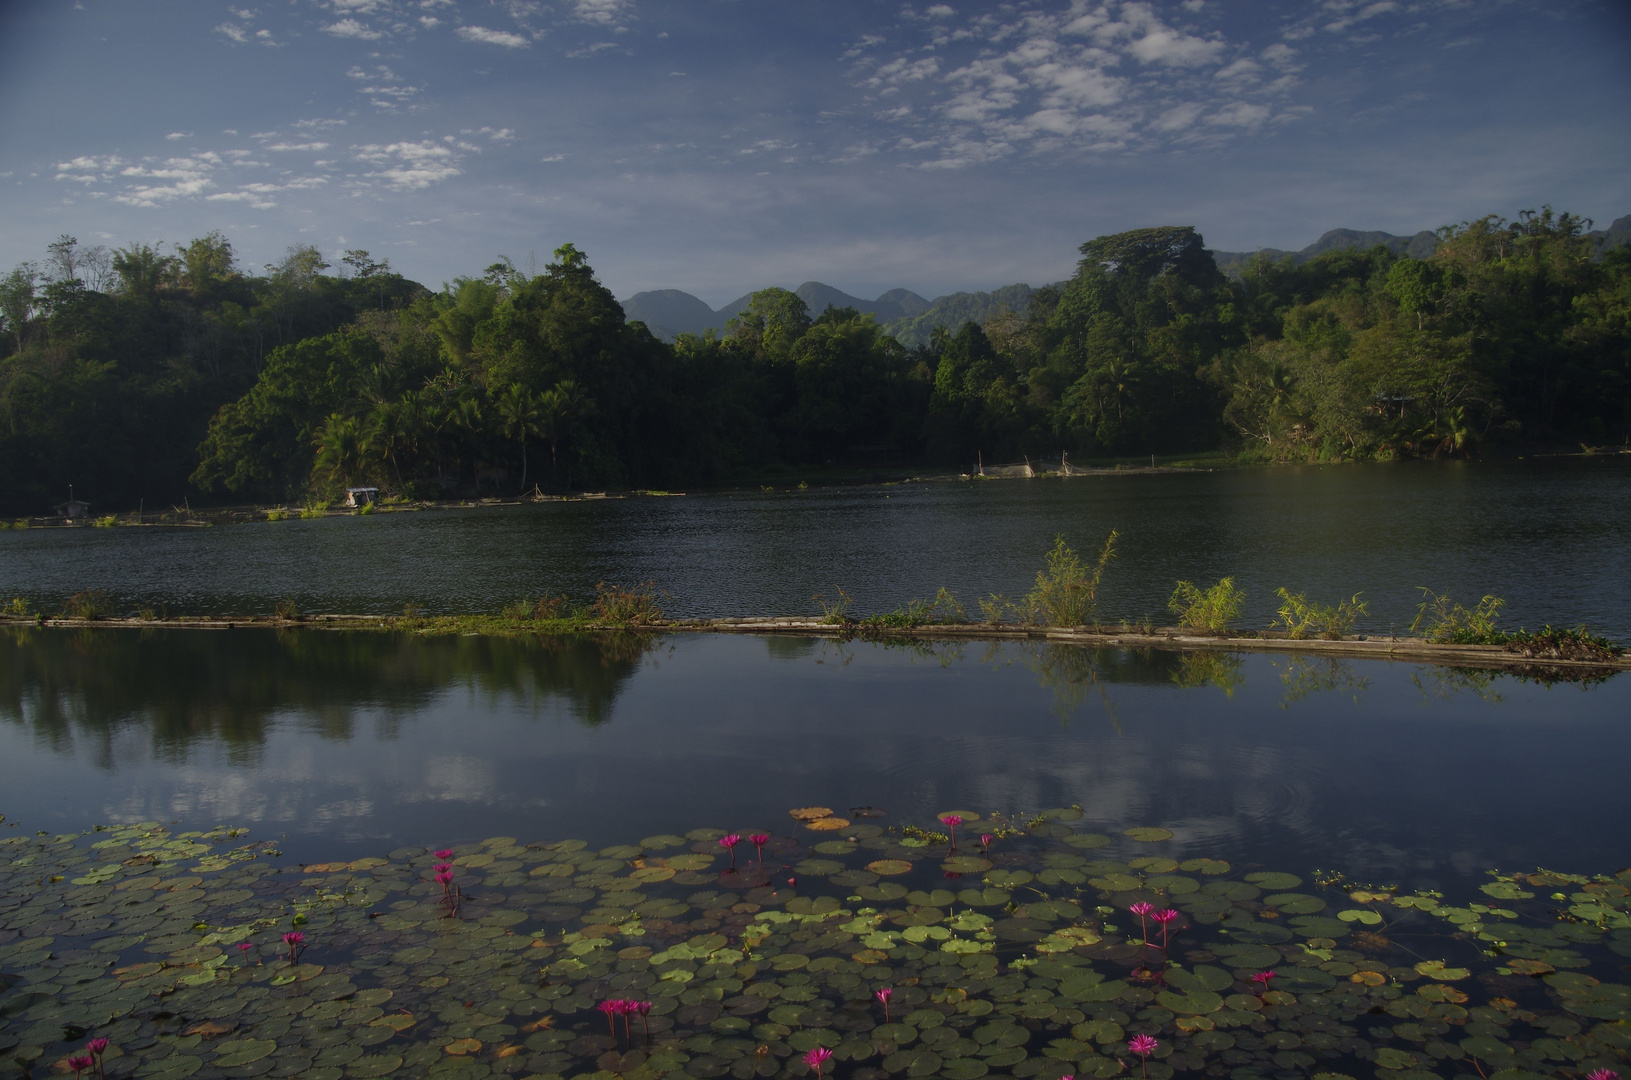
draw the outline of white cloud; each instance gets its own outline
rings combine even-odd
[[[246,29],[231,23],[223,23],[213,28],[215,32],[223,34],[236,43],[246,43],[250,40]]]
[[[165,140],[173,141],[191,138],[194,134],[191,132],[172,132],[165,135]]]
[[[617,50],[619,46],[611,42],[601,42],[583,46],[575,49],[569,50],[565,55],[570,58],[580,58],[592,56],[608,50]]]
[[[572,7],[575,18],[580,21],[603,26],[621,26],[631,19],[634,5],[632,0],[572,0]]]
[[[309,142],[305,143],[283,143],[273,144],[265,147],[267,151],[284,152],[319,152],[328,148],[330,144],[326,142]]]
[[[867,139],[857,145],[869,153],[932,154],[918,167],[961,168],[1019,153],[1100,152],[1173,143],[1218,143],[1250,132],[1270,121],[1273,110],[1266,102],[1296,85],[1297,50],[1282,42],[1256,47],[1187,21],[1198,14],[1209,21],[1215,6],[1200,0],[1025,0],[1012,5],[990,6],[931,25],[908,7],[896,29],[913,36],[887,43],[874,33],[844,53],[853,82],[876,121],[905,128],[894,141]],[[1324,19],[1358,9],[1366,0],[1332,0]],[[1220,83],[1230,89],[1224,108],[1214,105]],[[1367,11],[1396,1],[1378,0]]]
[[[442,20],[436,17],[435,16],[420,16],[418,20],[419,24],[425,29],[433,29],[442,24]]]
[[[1282,70],[1296,70],[1298,66],[1293,63],[1297,53],[1295,49],[1283,43],[1276,43],[1264,49],[1260,55],[1264,61]]]
[[[509,48],[525,48],[530,45],[527,38],[519,34],[477,26],[459,26],[456,31],[457,35],[465,41],[475,43],[497,45]]]
[[[953,17],[956,13],[954,9],[948,5],[942,4],[935,4],[926,9],[925,14],[932,19],[947,19]]]
[[[1200,66],[1216,61],[1225,46],[1220,42],[1206,40],[1164,27],[1158,27],[1149,31],[1130,44],[1129,50],[1134,57],[1146,64],[1155,63],[1173,67]]]
[[[449,147],[427,140],[419,142],[401,142],[384,145],[365,145],[354,148],[357,160],[380,167],[367,175],[383,179],[396,190],[417,190],[462,174],[458,155]]]
[[[343,18],[332,24],[320,28],[325,32],[337,37],[365,40],[377,40],[385,35],[381,32],[370,28],[354,18]]]
[[[1242,57],[1215,72],[1214,78],[1221,80],[1257,81],[1261,68],[1257,63],[1246,57]]]
[[[1153,125],[1158,132],[1178,132],[1191,127],[1205,109],[1201,104],[1191,102],[1172,107],[1162,112]]]
[[[1269,117],[1270,110],[1267,106],[1242,102],[1237,102],[1212,115],[1207,119],[1208,124],[1235,127],[1253,127],[1259,125]]]

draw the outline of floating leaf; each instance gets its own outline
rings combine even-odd
[[[1381,914],[1370,909],[1346,909],[1338,912],[1336,917],[1341,921],[1350,923],[1356,922],[1366,925],[1377,925],[1383,922]]]
[[[221,1043],[217,1047],[217,1055],[212,1064],[225,1068],[246,1065],[269,1056],[277,1049],[277,1041],[269,1039],[246,1039]]]
[[[1253,872],[1245,875],[1245,880],[1267,891],[1285,891],[1297,888],[1302,883],[1302,879],[1292,874],[1277,872]]]
[[[1189,873],[1197,872],[1212,876],[1220,875],[1229,873],[1232,868],[1230,863],[1222,860],[1210,858],[1198,858],[1183,861],[1178,868]]]
[[[446,1054],[458,1056],[472,1054],[480,1051],[483,1045],[481,1041],[474,1038],[467,1037],[454,1040],[444,1045],[443,1049]]]
[[[960,819],[960,824],[970,824],[979,822],[982,818],[977,812],[963,810],[954,810],[940,813],[936,815],[937,819],[944,824],[948,818],[955,816]]]
[[[1471,973],[1469,969],[1456,967],[1447,967],[1443,961],[1433,960],[1419,962],[1413,967],[1419,974],[1436,980],[1451,981],[1467,978]]]
[[[1305,894],[1282,893],[1265,896],[1262,902],[1267,906],[1275,909],[1284,914],[1299,915],[1313,914],[1325,910],[1326,902],[1318,897]]]
[[[397,1054],[383,1054],[364,1055],[352,1061],[345,1066],[346,1076],[364,1078],[386,1076],[400,1068],[404,1060]]]
[[[1135,827],[1124,830],[1124,835],[1138,842],[1158,842],[1171,839],[1174,834],[1168,829],[1157,827]]]
[[[866,864],[868,870],[876,874],[887,876],[894,876],[909,873],[913,868],[913,863],[904,860],[894,859],[883,859],[874,861]]]
[[[825,817],[807,822],[806,828],[815,831],[837,831],[847,827],[851,824],[847,819],[835,817]]]
[[[790,810],[789,815],[797,820],[808,822],[832,816],[833,812],[829,807],[806,807]]]

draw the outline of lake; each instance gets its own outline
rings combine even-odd
[[[1119,556],[1105,580],[1100,611],[1109,620],[1167,617],[1166,602],[1179,578],[1206,584],[1231,574],[1249,593],[1243,626],[1267,626],[1281,586],[1331,604],[1361,592],[1370,610],[1361,632],[1403,631],[1428,587],[1469,604],[1488,593],[1507,599],[1506,626],[1587,625],[1618,640],[1631,639],[1631,455],[1500,463],[1434,462],[888,486],[600,500],[178,529],[8,530],[0,533],[0,596],[23,596],[50,612],[79,590],[104,589],[121,609],[190,614],[264,614],[285,598],[307,613],[396,613],[412,602],[430,613],[494,612],[510,601],[558,592],[586,599],[600,580],[626,585],[649,580],[669,594],[664,609],[677,616],[814,614],[814,596],[848,592],[856,614],[885,611],[948,586],[967,606],[993,592],[1015,597],[1028,590],[1056,534],[1090,556],[1113,528],[1120,533]]]
[[[372,631],[8,627],[0,644],[0,1077],[83,1071],[75,1056],[105,1037],[106,1074],[172,1080],[262,1076],[802,1080],[1173,1078],[1572,1080],[1626,1067],[1631,1004],[1630,818],[1631,678],[1575,685],[1410,664],[1273,655],[1114,650],[1041,643],[896,643],[703,634],[507,638]],[[950,586],[964,597],[1026,590],[1055,534],[1088,552],[1113,528],[1123,537],[1102,603],[1109,618],[1159,615],[1174,581],[1235,575],[1251,595],[1247,624],[1266,624],[1280,584],[1327,601],[1364,591],[1372,632],[1404,626],[1424,584],[1469,601],[1489,591],[1510,600],[1510,624],[1577,623],[1631,637],[1631,471],[1618,459],[1271,470],[588,501],[190,529],[9,530],[0,534],[0,590],[50,610],[82,588],[172,613],[263,613],[285,598],[312,612],[481,611],[550,591],[586,597],[598,581],[656,581],[674,614],[808,613],[841,586],[865,615]]]

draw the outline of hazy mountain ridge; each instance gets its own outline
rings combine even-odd
[[[807,281],[794,290],[806,303],[814,317],[830,306],[847,307],[874,316],[888,331],[908,347],[926,343],[937,326],[954,331],[966,321],[981,323],[1006,310],[1023,315],[1037,289],[1020,282],[989,291],[957,292],[928,300],[906,288],[891,289],[872,301],[856,297],[820,282]],[[642,320],[656,336],[671,341],[680,333],[703,333],[709,329],[723,332],[729,319],[749,306],[751,292],[714,311],[702,300],[681,290],[665,289],[638,293],[620,302],[629,320]],[[1439,246],[1436,233],[1426,230],[1407,236],[1383,232],[1339,228],[1326,231],[1315,242],[1295,252],[1265,247],[1254,252],[1211,251],[1220,271],[1239,278],[1250,260],[1259,255],[1275,260],[1289,257],[1298,264],[1335,250],[1384,246],[1399,254],[1424,260]],[[1597,253],[1631,243],[1631,214],[1615,219],[1608,228],[1587,233],[1594,241]]]

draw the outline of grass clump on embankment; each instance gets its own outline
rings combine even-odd
[[[594,600],[575,606],[566,595],[545,595],[534,601],[515,601],[496,614],[424,615],[412,606],[401,616],[391,620],[391,625],[397,628],[432,634],[494,634],[501,635],[570,633],[612,628],[625,629],[658,628],[665,622],[660,602],[665,596],[650,581],[631,587],[597,583]]]

